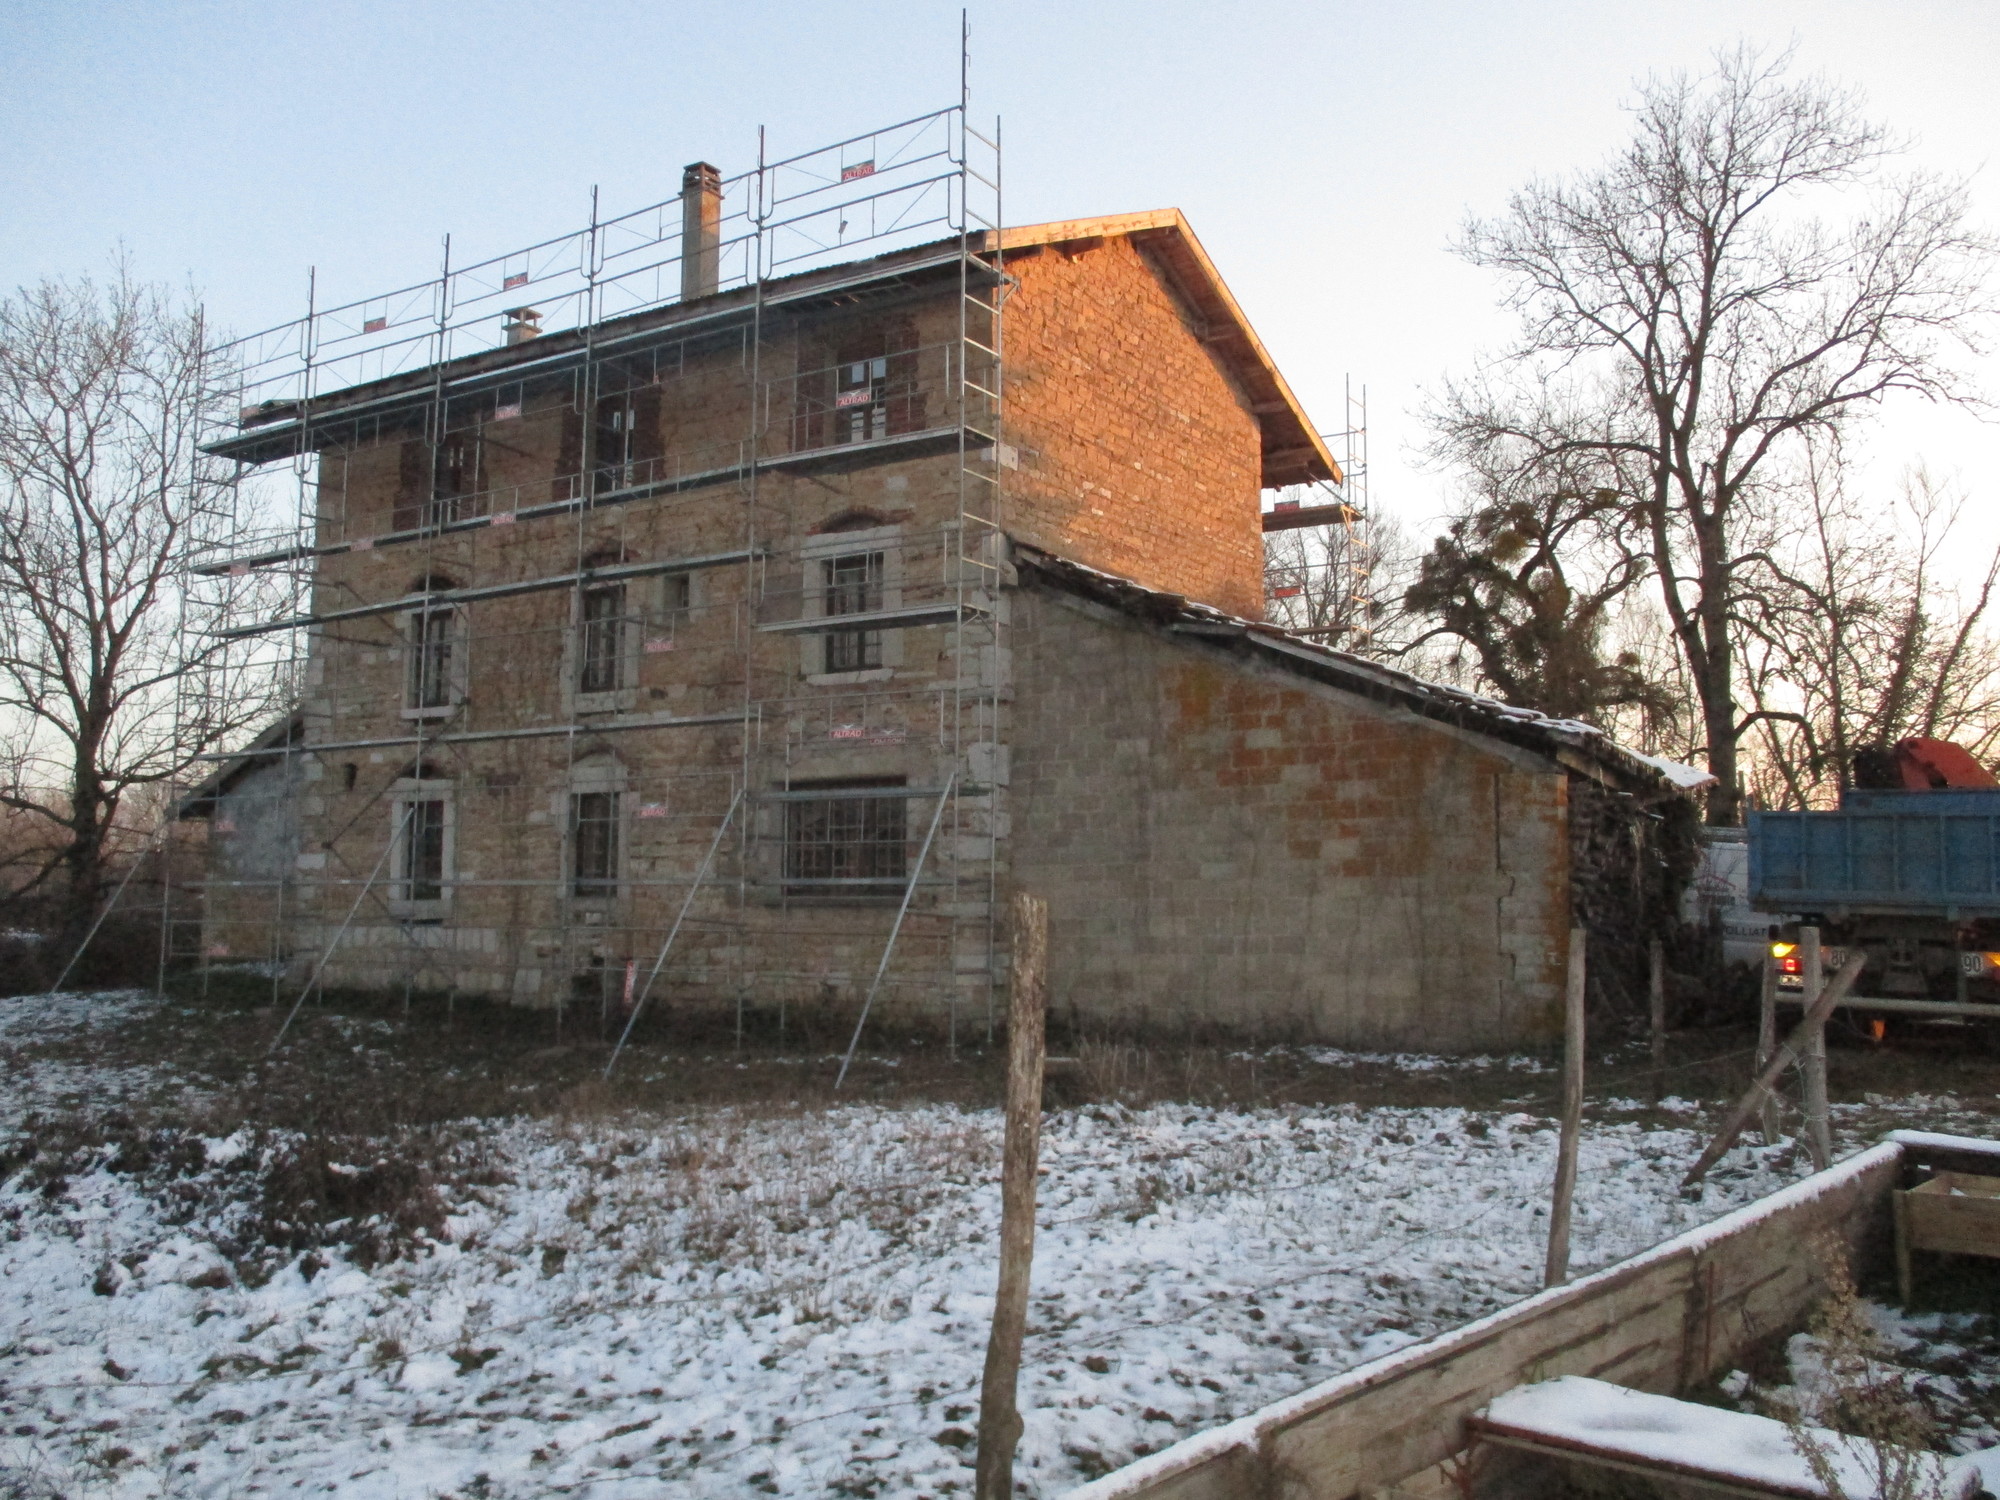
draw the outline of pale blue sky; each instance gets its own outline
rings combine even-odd
[[[127,3],[9,0],[1,9],[0,285],[98,266],[122,239],[142,275],[193,283],[222,322],[244,332],[297,315],[311,263],[327,299],[353,298],[430,275],[445,231],[465,256],[495,253],[582,223],[594,182],[611,212],[671,196],[684,162],[706,157],[731,174],[753,164],[760,122],[780,153],[803,149],[952,100],[958,87],[956,3],[749,4],[515,3]],[[2000,224],[2000,5],[1988,0],[1512,4],[1007,3],[973,4],[975,112],[1005,116],[1008,219],[1020,223],[1173,205],[1183,208],[1321,427],[1337,427],[1346,371],[1371,387],[1378,501],[1419,517],[1436,510],[1443,482],[1409,463],[1418,390],[1505,333],[1488,279],[1448,256],[1446,243],[1467,210],[1492,210],[1525,178],[1595,161],[1623,136],[1619,105],[1638,73],[1686,66],[1736,39],[1797,44],[1802,64],[1864,87],[1877,114],[1916,137],[1924,164],[1974,174],[1985,220]],[[1885,468],[1922,453],[1983,489],[2000,464],[2000,430],[1954,416],[1902,414],[1874,446]]]

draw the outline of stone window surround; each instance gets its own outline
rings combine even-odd
[[[551,815],[558,820],[562,840],[559,895],[572,911],[580,913],[604,913],[613,909],[626,897],[631,827],[633,817],[632,800],[627,793],[627,775],[624,763],[611,754],[594,754],[573,764],[564,785],[553,797]],[[575,797],[592,792],[610,792],[616,799],[615,848],[610,891],[579,896],[575,889],[576,834]]]
[[[457,813],[454,783],[450,779],[419,775],[402,775],[392,784],[388,796],[391,879],[388,904],[392,914],[410,922],[437,922],[449,917],[455,892]],[[407,868],[411,804],[426,801],[441,801],[443,813],[442,889],[438,899],[411,900]]]
[[[399,713],[404,720],[436,720],[451,717],[466,700],[469,671],[468,657],[470,642],[466,608],[462,603],[429,610],[414,608],[398,612],[394,617],[400,643],[398,657],[402,665],[402,680],[398,692]],[[446,616],[450,655],[449,680],[445,704],[416,705],[413,675],[416,654],[420,647],[420,622],[426,617]]]
[[[695,611],[703,594],[700,569],[623,580],[627,600],[619,645],[621,686],[609,691],[586,693],[579,689],[583,638],[582,601],[589,584],[569,591],[570,616],[561,666],[564,702],[573,716],[632,712],[638,704],[642,660],[647,639],[657,636],[674,639]],[[679,598],[684,580],[685,604]]]
[[[835,558],[875,551],[883,553],[882,609],[899,609],[903,603],[905,528],[898,523],[829,532],[807,537],[802,546],[802,618],[824,619],[828,564]],[[823,634],[808,635],[801,672],[812,685],[836,685],[887,680],[904,661],[903,630],[882,629],[880,666],[845,672],[826,672],[827,637]]]

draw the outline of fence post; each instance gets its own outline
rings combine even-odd
[[[1825,1170],[1831,1163],[1831,1149],[1827,1090],[1825,1024],[1823,1017],[1809,1032],[1804,1062],[1804,1098],[1807,1146],[1815,1170]],[[1824,989],[1823,958],[1818,927],[1803,927],[1800,935],[1806,1011],[1809,1015]]]
[[[1561,1129],[1545,1271],[1545,1287],[1553,1287],[1566,1281],[1570,1249],[1570,1232],[1582,1109],[1585,1033],[1586,931],[1579,926],[1571,930],[1569,948]]]
[[[1032,1264],[1041,1100],[1045,1054],[1047,903],[1019,892],[1013,902],[1013,954],[1009,1022],[1009,1055],[1002,1182],[1001,1256],[995,1308],[982,1379],[975,1485],[975,1500],[1011,1500],[1013,1457],[1024,1426],[1015,1404]]]
[[[1649,1002],[1651,1058],[1653,1072],[1652,1097],[1655,1106],[1659,1103],[1664,1090],[1666,1024],[1665,1001],[1665,977],[1663,944],[1656,936],[1649,944]]]
[[[1757,1075],[1761,1076],[1777,1050],[1776,1002],[1778,983],[1777,969],[1767,941],[1764,945],[1761,973],[1759,1027],[1756,1060]],[[1775,1093],[1765,1092],[1760,1105],[1760,1130],[1765,1145],[1775,1145],[1779,1137],[1780,1122],[1778,1100]]]

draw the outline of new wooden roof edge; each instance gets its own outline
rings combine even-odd
[[[987,252],[1025,249],[1103,237],[1129,236],[1164,245],[1187,294],[1213,322],[1219,315],[1232,336],[1215,340],[1219,350],[1258,395],[1274,396],[1283,410],[1260,415],[1267,453],[1306,451],[1310,456],[1293,472],[1265,473],[1266,486],[1320,479],[1342,482],[1340,468],[1182,212],[1177,207],[1125,214],[1011,227],[986,235]]]

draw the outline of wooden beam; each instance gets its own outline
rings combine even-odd
[[[1352,507],[1337,503],[1331,505],[1307,506],[1264,512],[1262,516],[1262,530],[1267,533],[1327,525],[1345,525],[1361,519],[1360,513]],[[1272,462],[1273,455],[1266,455],[1266,462]]]

